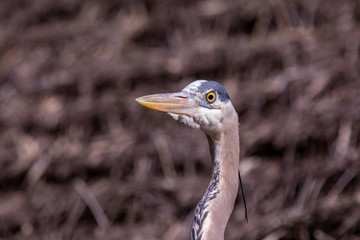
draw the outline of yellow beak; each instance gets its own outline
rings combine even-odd
[[[138,103],[150,109],[162,112],[170,113],[179,114],[190,116],[196,111],[198,106],[194,100],[183,92],[175,92],[177,93],[172,93],[156,94],[148,95],[135,99]]]

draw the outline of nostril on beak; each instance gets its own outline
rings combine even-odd
[[[179,96],[181,95],[177,96],[176,97],[184,99],[189,98],[185,96]]]

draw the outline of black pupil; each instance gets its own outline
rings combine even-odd
[[[213,100],[214,99],[214,95],[213,94],[209,94],[208,98],[209,100]]]

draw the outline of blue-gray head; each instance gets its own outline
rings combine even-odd
[[[204,80],[197,80],[188,85],[182,90],[180,92],[149,95],[136,99],[142,105],[151,109],[168,113],[176,120],[194,128],[199,128],[207,134],[211,136],[215,135],[222,131],[224,120],[228,117],[236,117],[237,121],[237,115],[232,105],[228,94],[223,86],[217,82]]]

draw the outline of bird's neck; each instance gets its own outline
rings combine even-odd
[[[213,137],[208,136],[212,161],[212,175],[209,184],[205,193],[199,202],[195,211],[195,215],[193,221],[192,234],[192,239],[204,239],[208,240],[213,239],[223,239],[226,226],[233,209],[237,194],[238,188],[238,178],[239,156],[240,151],[239,146],[239,137],[237,119],[237,114],[236,117],[236,121],[231,121],[237,124],[233,126],[229,125],[228,129],[224,129],[222,133],[217,136]]]

